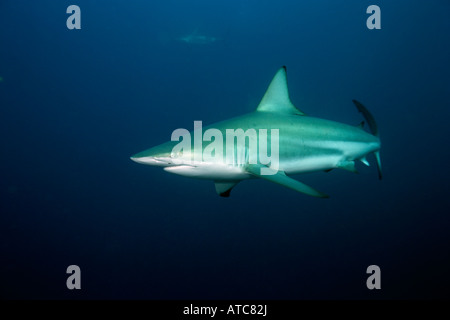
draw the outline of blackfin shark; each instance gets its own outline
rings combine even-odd
[[[217,37],[199,34],[198,30],[195,30],[194,32],[188,35],[181,37],[177,38],[179,41],[190,44],[200,44],[198,45],[208,44],[216,42],[218,39]]]
[[[240,181],[252,178],[261,178],[311,196],[325,198],[329,196],[289,176],[291,175],[319,171],[328,171],[338,168],[357,173],[354,162],[359,161],[368,166],[367,155],[373,153],[377,164],[379,180],[382,178],[380,155],[380,140],[377,125],[372,115],[360,102],[353,100],[357,110],[361,112],[369,127],[370,133],[363,129],[364,121],[359,126],[354,126],[309,116],[294,106],[289,97],[286,74],[286,67],[282,67],[276,73],[260,103],[254,112],[213,124],[207,127],[195,129],[189,133],[202,137],[204,142],[199,146],[197,138],[185,141],[185,150],[180,154],[180,139],[171,139],[173,140],[133,155],[131,159],[137,163],[162,167],[165,171],[189,177],[212,180],[215,184],[216,192],[223,197],[228,197],[231,191]],[[236,132],[240,130],[246,133],[252,131],[254,135],[247,135],[242,143],[234,147],[233,161],[229,162],[220,157],[206,157],[204,152],[211,152],[211,145],[218,140],[217,135],[227,136],[227,132]],[[250,149],[251,140],[263,136],[272,142],[277,140],[277,146],[267,143],[267,153],[278,153],[276,163],[266,163],[260,153],[261,147]],[[224,149],[213,151],[217,154],[230,151],[223,143],[219,145]],[[215,133],[214,140],[205,134],[209,131]],[[271,173],[262,174],[264,169],[272,169]],[[237,158],[237,154],[244,155]]]

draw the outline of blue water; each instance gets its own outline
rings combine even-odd
[[[450,242],[449,184],[450,48],[449,1],[263,1],[259,0],[195,1],[91,1],[21,0],[0,2],[0,297],[4,299],[264,299],[449,298]],[[374,158],[370,167],[358,164],[359,175],[339,170],[294,177],[332,196],[327,200],[313,198],[265,181],[242,181],[227,199],[217,196],[212,182],[186,178],[132,162],[128,156],[170,139],[175,128],[192,129],[194,119],[209,124],[254,110],[278,67],[287,65],[290,96],[295,105],[307,114],[355,125],[363,120],[350,100],[359,99],[375,116],[381,133],[384,179],[378,182]],[[66,267],[75,264],[81,267],[81,290],[66,289]],[[381,290],[366,289],[366,267],[377,264],[381,269]],[[74,3],[81,8],[81,30],[66,29],[67,7]],[[381,7],[381,30],[368,30],[366,8],[373,3]],[[186,43],[176,40],[194,32],[217,39],[209,43]]]

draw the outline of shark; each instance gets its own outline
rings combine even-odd
[[[246,135],[234,148],[233,162],[225,162],[223,158],[206,157],[201,155],[218,139],[202,139],[210,143],[200,145],[195,142],[185,141],[185,151],[179,152],[180,137],[164,143],[135,154],[130,159],[136,162],[147,165],[161,167],[167,172],[193,178],[213,180],[216,191],[221,197],[229,197],[232,190],[240,181],[257,178],[269,181],[307,195],[327,199],[328,195],[312,187],[293,178],[292,175],[310,172],[329,171],[337,168],[358,173],[355,163],[360,162],[369,167],[366,156],[373,153],[377,166],[379,180],[382,176],[380,153],[381,144],[377,124],[373,116],[364,105],[354,99],[352,101],[365,120],[356,126],[310,116],[299,109],[291,102],[288,91],[286,67],[282,66],[276,73],[255,111],[213,124],[204,128],[196,126],[190,133],[201,135],[212,129],[217,133],[227,137],[227,132],[240,130],[247,132],[254,130],[255,135]],[[252,139],[261,138],[263,134],[269,140],[278,142],[276,148],[271,144],[267,146],[267,152],[273,154],[277,152],[276,166],[262,159],[259,148],[249,148]],[[270,173],[263,174],[264,169],[273,169]],[[223,152],[230,151],[223,145]],[[367,121],[369,131],[364,127]]]
[[[177,40],[188,44],[204,45],[216,42],[218,39],[217,37],[199,34],[197,28],[194,32],[188,35],[177,38]]]

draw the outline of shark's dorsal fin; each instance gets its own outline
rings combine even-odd
[[[289,97],[287,82],[286,69],[285,65],[278,70],[271,82],[256,111],[261,112],[271,112],[278,113],[287,114],[306,115],[294,106],[291,101]]]

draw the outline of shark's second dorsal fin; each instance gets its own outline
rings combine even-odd
[[[257,111],[262,112],[270,112],[287,114],[306,115],[294,106],[291,101],[289,97],[288,89],[287,84],[286,67],[282,66],[275,75],[270,84],[266,92],[257,108]]]

